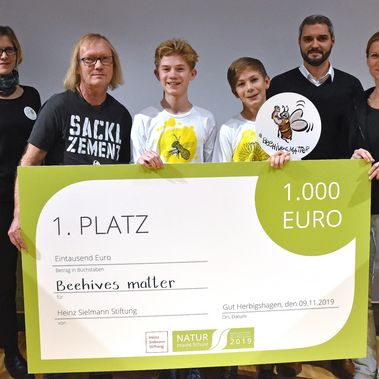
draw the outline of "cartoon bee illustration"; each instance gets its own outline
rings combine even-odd
[[[171,145],[172,149],[170,150],[169,151],[167,155],[169,157],[173,155],[177,155],[177,157],[181,156],[183,159],[188,160],[189,160],[191,153],[188,149],[185,148],[186,145],[188,148],[189,144],[188,143],[183,145],[180,142],[180,137],[178,138],[174,133],[173,135],[175,139],[175,140]]]
[[[278,127],[278,136],[285,141],[288,142],[292,140],[292,132],[295,131],[300,132],[304,131],[308,132],[308,131],[313,129],[313,124],[309,125],[307,121],[301,118],[303,115],[303,110],[299,106],[303,105],[300,100],[296,103],[298,107],[289,115],[289,106],[282,106],[282,112],[280,112],[280,107],[276,105],[272,113],[271,117],[275,123]]]

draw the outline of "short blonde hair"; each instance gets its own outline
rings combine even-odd
[[[16,66],[17,66],[22,63],[23,57],[21,46],[13,30],[8,26],[0,26],[0,36],[4,36],[8,37],[11,42],[12,43],[14,48],[17,50],[16,55]]]
[[[161,42],[155,51],[155,64],[156,68],[158,68],[163,57],[168,56],[174,55],[178,55],[182,57],[190,67],[191,69],[195,68],[197,62],[199,57],[197,53],[187,41],[180,39],[170,39],[165,41]]]
[[[112,90],[116,88],[120,85],[123,84],[123,80],[120,60],[117,52],[113,46],[108,39],[104,36],[99,34],[94,33],[90,33],[82,36],[75,44],[73,48],[69,66],[64,81],[64,87],[68,90],[75,91],[78,85],[80,84],[81,78],[78,72],[78,68],[80,63],[79,56],[81,46],[86,42],[93,40],[100,39],[104,40],[109,46],[111,50],[113,58],[113,75],[109,86]]]

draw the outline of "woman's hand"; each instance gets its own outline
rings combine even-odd
[[[352,159],[363,159],[367,162],[369,163],[373,163],[369,171],[368,170],[369,179],[372,180],[374,179],[379,180],[379,162],[374,163],[375,161],[369,151],[361,148],[355,150],[351,158]]]
[[[21,234],[20,223],[19,214],[15,212],[13,220],[8,231],[8,235],[12,243],[19,251],[23,250],[27,250],[27,248],[26,244],[23,239]]]
[[[377,162],[373,164],[368,173],[369,177],[370,180],[377,179],[375,180],[379,180],[379,162]]]

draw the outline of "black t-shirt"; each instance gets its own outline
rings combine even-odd
[[[29,139],[29,143],[47,152],[44,164],[51,165],[81,165],[127,163],[130,159],[130,134],[132,119],[127,109],[114,98],[108,94],[104,103],[99,106],[93,106],[86,102],[77,92],[67,91],[51,97],[41,108],[39,115]]]
[[[15,99],[0,99],[0,202],[5,201],[12,201],[14,192],[14,184],[16,169],[26,145],[27,140],[33,127],[37,113],[41,105],[39,93],[32,87],[26,86],[22,86],[24,91],[22,95]]]

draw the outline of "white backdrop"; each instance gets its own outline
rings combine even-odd
[[[297,41],[298,25],[308,14],[319,13],[329,16],[334,23],[336,35],[336,44],[331,57],[335,66],[358,77],[366,89],[372,82],[367,72],[364,51],[367,40],[379,27],[379,0],[153,0],[0,0],[0,24],[12,26],[19,38],[26,58],[20,68],[21,83],[33,85],[39,89],[43,101],[55,93],[63,90],[63,80],[73,44],[83,33],[94,32],[106,35],[115,46],[121,58],[126,83],[112,94],[127,107],[133,115],[142,108],[160,100],[161,92],[159,84],[153,75],[153,51],[160,41],[174,37],[187,39],[199,53],[198,76],[191,85],[190,98],[193,103],[211,110],[219,123],[240,111],[239,103],[231,93],[226,80],[226,69],[232,61],[241,56],[257,57],[263,61],[270,77],[296,66],[301,62]]]

